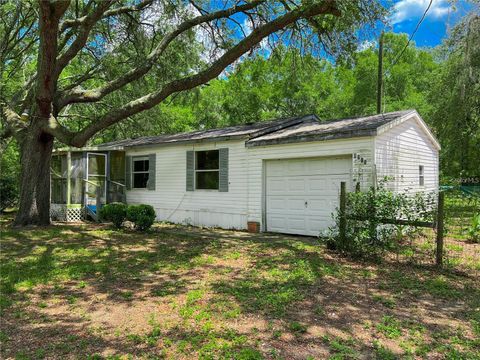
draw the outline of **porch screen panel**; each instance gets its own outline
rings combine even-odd
[[[125,156],[125,152],[119,151],[112,151],[110,154],[110,179],[114,181],[118,182],[125,185],[126,179]]]
[[[85,176],[82,153],[77,152],[71,154],[71,178],[70,182],[71,186],[70,192],[71,190],[70,204],[82,204],[83,200],[84,192],[83,193],[84,186],[84,182],[83,180]]]
[[[51,165],[51,202],[57,204],[67,204],[67,159],[66,155],[56,155],[52,156]]]

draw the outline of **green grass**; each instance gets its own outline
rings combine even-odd
[[[474,215],[480,213],[480,198],[469,197],[460,192],[454,191],[447,191],[445,198],[445,209],[446,235],[459,240],[469,240],[468,229],[470,227],[472,219]]]
[[[402,334],[402,327],[400,321],[396,319],[392,316],[385,315],[380,322],[376,325],[376,329],[386,337],[390,339],[398,339]]]
[[[343,259],[327,251],[313,239],[263,235],[251,235],[203,230],[198,233],[158,231],[142,234],[83,225],[18,230],[4,229],[1,235],[0,305],[9,326],[0,332],[0,342],[8,344],[9,354],[0,354],[2,358],[64,358],[71,354],[86,359],[171,358],[234,359],[290,358],[311,351],[305,358],[317,358],[326,352],[331,359],[373,358],[390,360],[394,355],[388,344],[394,343],[405,357],[429,357],[439,353],[454,358],[474,358],[479,349],[480,317],[480,291],[478,281],[452,273],[412,267],[358,263]],[[435,327],[428,321],[416,317],[418,308],[455,323],[454,327]],[[461,311],[445,312],[445,306],[462,307]],[[289,344],[287,351],[278,345],[286,340]],[[106,354],[104,349],[114,349],[115,354]],[[375,310],[367,320],[368,309]],[[121,319],[110,320],[110,315]]]

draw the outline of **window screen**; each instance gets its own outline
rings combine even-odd
[[[219,190],[219,150],[210,150],[208,151],[196,151],[195,168],[195,189],[204,189]]]
[[[420,186],[424,186],[424,167],[425,166],[421,165],[419,167],[419,184]]]
[[[133,184],[133,188],[146,188],[149,177],[149,162],[148,157],[139,157],[137,158],[133,158],[132,175]]]

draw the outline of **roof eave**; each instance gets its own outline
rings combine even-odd
[[[100,151],[123,151],[125,147],[121,146],[115,146],[102,148],[102,147],[91,146],[89,147],[85,147],[79,148],[73,147],[54,149],[53,152],[55,154],[71,152],[79,152]]]
[[[441,150],[441,146],[438,140],[432,132],[428,126],[416,110],[412,110],[404,115],[381,126],[376,129],[376,135],[379,135],[409,119],[413,116],[424,131],[434,146],[437,150]]]
[[[246,135],[237,135],[233,136],[226,136],[210,138],[200,139],[189,139],[176,141],[166,142],[153,143],[149,144],[133,145],[124,146],[125,150],[130,150],[134,148],[140,148],[159,147],[176,145],[193,144],[210,143],[227,141],[240,140],[246,140],[250,138]]]
[[[342,139],[354,138],[363,137],[370,137],[376,135],[375,129],[368,129],[364,130],[357,130],[353,131],[339,132],[324,134],[312,134],[304,133],[300,135],[296,136],[291,136],[283,138],[255,141],[255,140],[246,142],[246,147],[253,147],[274,145],[287,144],[306,142],[323,141]]]

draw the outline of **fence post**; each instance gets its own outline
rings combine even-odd
[[[340,240],[342,244],[345,244],[346,240],[346,182],[341,182],[340,191],[340,207],[339,232]]]
[[[436,264],[438,267],[442,267],[443,263],[444,233],[444,193],[439,191],[438,202],[437,218],[436,227],[437,232],[436,237]]]

